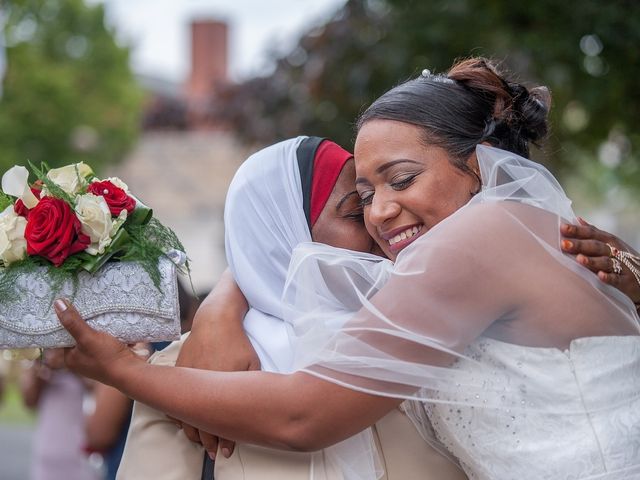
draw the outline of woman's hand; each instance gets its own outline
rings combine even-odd
[[[62,325],[76,341],[76,347],[65,348],[64,357],[65,365],[70,370],[80,375],[91,378],[99,382],[115,386],[119,373],[130,366],[144,361],[133,353],[126,345],[107,333],[94,330],[83,320],[73,305],[64,299],[57,299],[54,303],[55,310]]]
[[[260,369],[260,361],[244,330],[243,319],[248,307],[230,272],[226,271],[221,278],[215,290],[205,299],[195,315],[191,333],[184,342],[177,359],[176,366],[218,371],[243,371]],[[229,440],[222,439],[174,419],[183,429],[185,434],[191,441],[202,444],[212,458],[214,458],[220,441],[220,449],[225,457],[229,457],[233,451],[235,443]]]
[[[20,379],[20,387],[23,401],[26,407],[33,410],[37,409],[41,395],[47,384],[52,378],[53,372],[64,368],[64,349],[59,348],[47,349],[42,352],[42,357],[31,362],[30,366],[22,372]]]
[[[638,255],[636,251],[617,237],[607,232],[602,231],[579,218],[580,225],[561,224],[561,232],[564,238],[561,243],[562,248],[564,252],[576,255],[576,261],[596,273],[600,280],[617,288],[626,295],[638,306],[640,302],[640,285],[633,274],[626,266],[622,265],[622,272],[618,275],[614,270],[614,261],[611,255],[612,251],[609,245],[619,250]]]
[[[260,369],[260,361],[244,331],[242,324],[242,317],[235,316],[234,312],[225,312],[213,305],[206,304],[199,309],[194,320],[194,327],[181,348],[176,365],[177,366],[217,371],[243,371]],[[202,444],[213,459],[220,443],[220,449],[225,457],[229,457],[233,453],[235,442],[219,438],[185,423],[181,424],[185,434],[191,441]]]

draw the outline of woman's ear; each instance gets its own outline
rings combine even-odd
[[[480,178],[480,172],[479,165],[476,152],[475,153],[475,149],[471,154],[467,160],[467,165],[470,170],[479,178]],[[482,142],[481,144],[486,146],[490,146],[492,145],[487,142]]]
[[[477,180],[477,187],[469,193],[473,196],[480,192],[482,188],[482,178],[481,178],[479,165],[475,149],[468,158],[467,163],[468,172]],[[483,141],[483,145],[491,146],[491,145]]]

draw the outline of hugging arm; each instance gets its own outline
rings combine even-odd
[[[201,304],[194,318],[191,334],[185,341],[178,358],[176,366],[222,371],[256,370],[260,368],[260,361],[245,333],[243,327],[243,319],[249,308],[245,298],[233,279],[231,272],[227,269],[222,275],[217,285]]]
[[[342,387],[301,372],[289,375],[274,374],[260,371],[248,372],[217,372],[177,367],[168,367],[148,364],[134,355],[126,346],[106,333],[95,331],[84,322],[73,306],[63,301],[57,301],[56,306],[61,322],[77,341],[77,346],[67,350],[65,357],[68,367],[78,373],[111,385],[137,400],[201,429],[219,436],[281,449],[311,451],[326,447],[351,436],[369,426],[401,402],[401,400],[374,396]]]
[[[260,369],[260,361],[243,328],[243,319],[249,308],[246,299],[236,284],[228,268],[222,275],[216,286],[204,300],[195,315],[190,335],[185,339],[175,366],[216,371],[240,371]],[[200,443],[210,452],[217,452],[218,438],[182,421],[182,427],[186,436],[192,441]],[[221,439],[221,450],[229,454],[233,451],[234,445],[232,441]]]
[[[365,391],[381,392],[375,395],[340,386],[311,374],[302,372],[286,375],[263,372],[237,372],[229,373],[150,365],[138,359],[121,343],[107,334],[93,330],[80,318],[74,308],[66,302],[56,301],[56,307],[62,324],[76,338],[77,346],[65,352],[67,365],[76,372],[114,386],[133,398],[203,430],[222,437],[283,449],[316,450],[333,444],[357,433],[374,423],[401,402],[402,398],[390,398],[398,393],[374,388]],[[467,239],[461,234],[454,242],[446,241],[449,250],[439,249],[430,254],[429,264],[442,271],[433,275],[430,269],[412,279],[411,272],[394,276],[374,298],[376,305],[399,321],[405,321],[402,331],[412,326],[418,337],[427,335],[460,349],[479,335],[499,316],[499,310],[514,287],[513,278],[503,278],[499,272],[494,280],[492,271],[483,271],[486,260],[475,262],[472,254],[461,255],[460,247]],[[379,335],[375,323],[378,319],[367,311],[360,311],[353,319],[353,326],[373,325],[373,329],[358,332],[356,328],[347,329],[343,338],[360,346],[362,342],[403,358],[407,356],[416,364],[449,365],[453,358],[439,350],[427,348],[418,342],[397,341],[398,337]],[[467,305],[455,308],[465,311],[466,319],[475,323],[446,324],[443,320],[448,318],[454,298]],[[480,280],[473,294],[457,282],[464,270],[468,281]],[[398,397],[411,395],[417,386],[409,384]],[[319,375],[330,371],[312,370]],[[364,378],[370,385],[378,382]],[[429,302],[423,301],[426,292]]]

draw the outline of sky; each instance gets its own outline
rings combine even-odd
[[[207,18],[225,20],[229,23],[230,45],[230,77],[236,81],[267,73],[271,64],[268,60],[268,51],[288,52],[303,33],[314,26],[322,23],[345,4],[347,0],[92,0],[104,3],[108,22],[116,28],[119,40],[132,47],[132,66],[135,72],[179,82],[186,78],[189,68],[189,21],[195,18]]]

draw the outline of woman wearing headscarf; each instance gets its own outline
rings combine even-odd
[[[225,208],[225,244],[229,269],[215,290],[204,302],[194,322],[195,331],[183,341],[205,342],[198,351],[208,353],[212,359],[208,365],[211,369],[240,370],[262,369],[271,372],[287,373],[293,371],[293,347],[290,342],[281,299],[292,251],[300,243],[314,241],[362,252],[379,251],[362,224],[362,211],[354,188],[355,172],[352,155],[333,142],[317,137],[300,137],[275,144],[252,155],[238,170],[229,188]],[[137,402],[123,459],[118,474],[118,479],[152,478],[156,479],[199,478],[203,463],[203,449],[198,444],[189,442],[178,427],[161,412]],[[416,430],[405,415],[396,409],[382,420],[373,432],[380,456],[371,451],[362,459],[368,472],[387,470],[390,478],[425,478],[421,471],[430,470],[434,478],[455,480],[466,478],[456,466],[430,448],[423,448]],[[336,479],[344,478],[339,466],[328,464],[323,451],[311,453],[284,452],[240,443],[233,452],[233,443],[223,441],[220,450],[228,449],[228,455],[218,455],[215,467],[217,480]],[[151,363],[157,365],[174,365],[181,343],[177,342],[153,356]],[[199,431],[200,439],[211,457],[215,457],[217,443],[212,436]],[[238,345],[241,352],[230,350],[232,345]],[[212,329],[208,319],[218,322]],[[337,448],[350,449],[349,444]],[[233,363],[220,365],[228,359]],[[211,365],[216,358],[219,364]]]
[[[118,386],[126,392],[214,433],[266,445],[296,449],[318,449],[354,435],[408,399],[413,400],[411,412],[425,439],[437,443],[474,478],[628,479],[640,475],[640,336],[636,305],[561,252],[558,230],[561,221],[577,222],[566,196],[548,170],[526,159],[529,143],[545,135],[548,104],[539,92],[507,80],[485,59],[474,59],[457,64],[445,75],[425,74],[384,94],[362,115],[356,141],[357,190],[365,209],[365,223],[370,234],[395,264],[361,253],[350,253],[315,244],[301,245],[294,254],[285,291],[292,328],[298,333],[297,357],[303,370],[285,376],[266,372],[217,373],[161,369],[141,363],[118,341],[87,326],[67,301],[55,304],[62,322],[79,343],[66,358],[75,370]],[[609,248],[608,271],[620,276],[628,270],[640,283],[640,258],[633,252]],[[189,403],[157,391],[159,379],[167,377],[183,388],[201,388]]]

